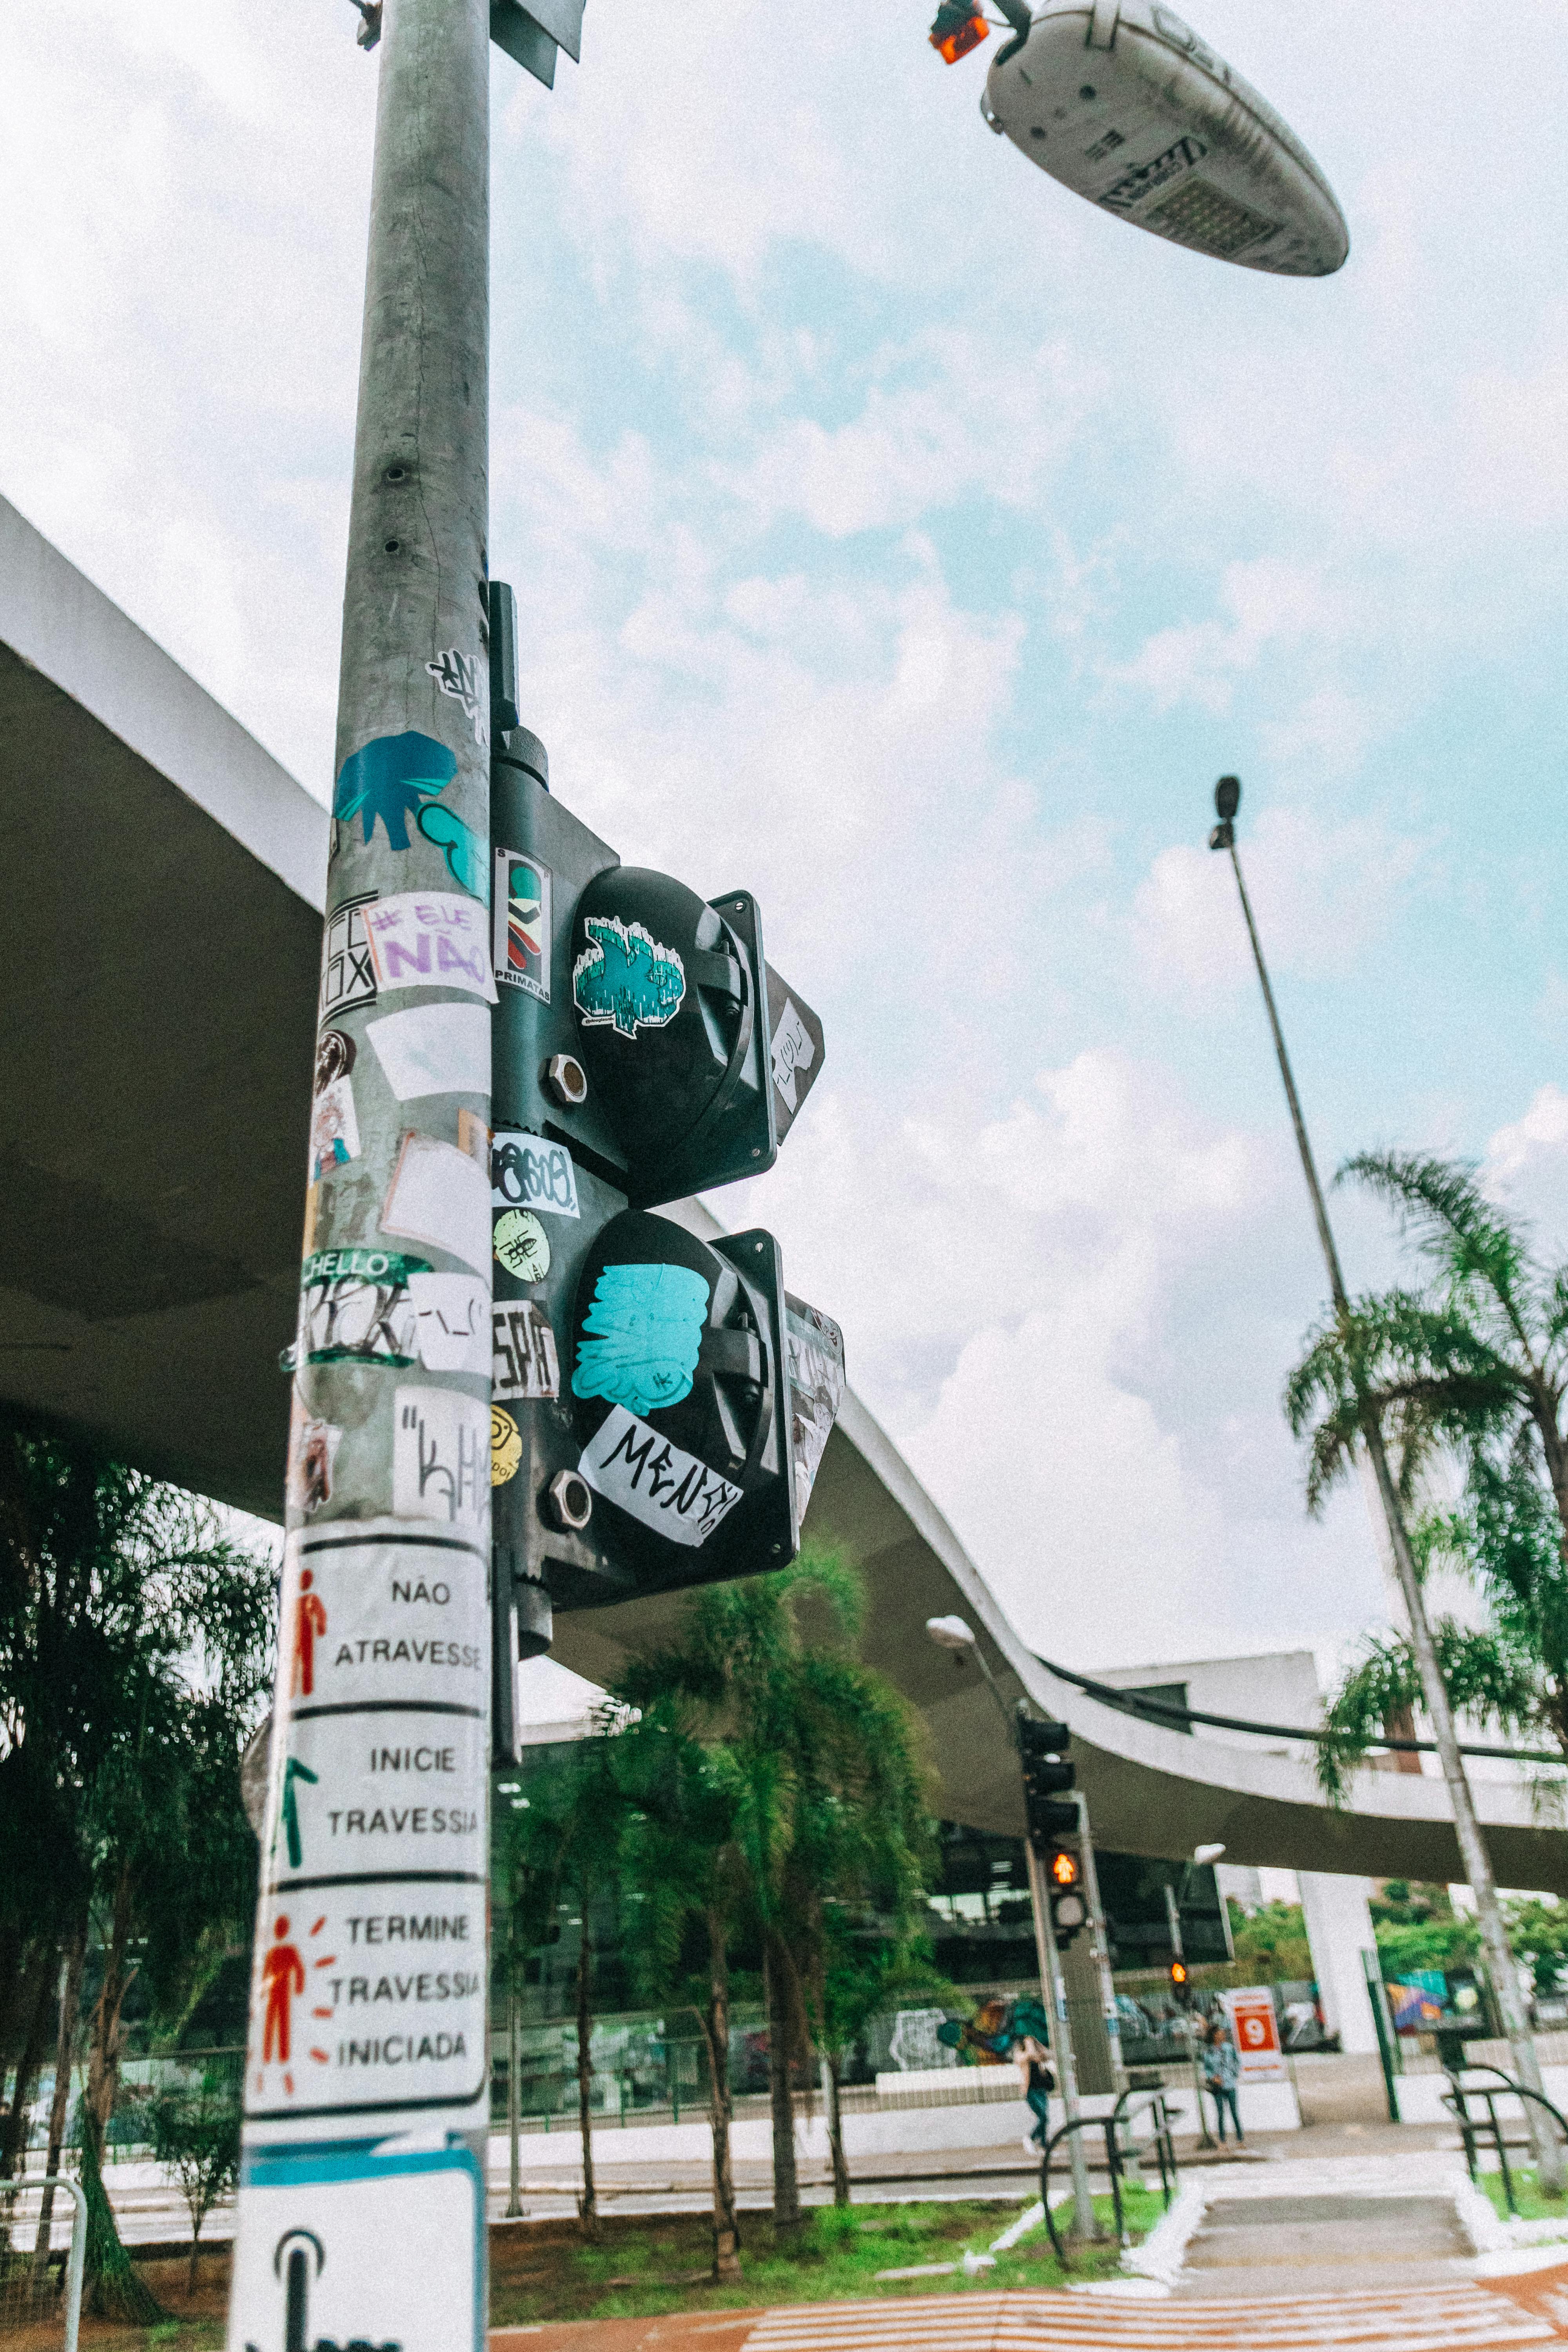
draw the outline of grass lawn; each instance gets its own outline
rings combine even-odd
[[[958,2261],[965,2252],[982,2252],[1016,2216],[1011,2207],[976,2202],[813,2208],[794,2239],[777,2242],[768,2216],[742,2214],[742,2278],[721,2288],[710,2280],[711,2231],[706,2216],[605,2221],[603,2243],[586,2246],[571,2221],[515,2225],[491,2232],[491,2323],[499,2326],[559,2320],[640,2316],[829,2299],[1060,2285],[1065,2283],[1043,2225],[975,2279],[955,2274],[879,2281],[878,2272]],[[1130,2187],[1122,2200],[1133,2237],[1144,2236],[1163,2211],[1158,2194]],[[1110,2243],[1076,2254],[1068,2277],[1078,2280],[1115,2272],[1120,2251]],[[1109,2228],[1111,2202],[1105,2197],[1095,2203]]]
[[[498,2326],[564,2320],[644,2316],[830,2299],[1061,2285],[1065,2282],[1043,2225],[975,2279],[959,2273],[902,2280],[878,2280],[878,2272],[959,2261],[965,2252],[984,2252],[1022,2208],[985,2201],[811,2209],[795,2238],[777,2244],[768,2215],[743,2213],[741,2281],[721,2289],[710,2281],[711,2231],[707,2216],[604,2220],[602,2242],[587,2246],[572,2220],[494,2225],[490,2229],[491,2324]],[[146,2331],[83,2315],[82,2352],[214,2352],[223,2341],[229,2268],[226,2249],[203,2256],[197,2294],[187,2295],[185,2261],[151,2261],[138,2267],[170,2317]],[[3,2326],[4,2352],[58,2352],[59,2326],[57,2318],[43,2326]],[[1163,2210],[1158,2194],[1130,2184],[1122,2199],[1127,2223],[1135,2240],[1148,2233]],[[1120,2251],[1110,2242],[1075,2254],[1068,2277],[1076,2281],[1114,2273]],[[1109,2197],[1095,2205],[1108,2230],[1112,2217]]]
[[[1560,2220],[1568,2233],[1568,2198],[1547,2199],[1537,2190],[1535,2168],[1518,2166],[1510,2161],[1510,2170],[1519,2218]],[[1484,2171],[1479,2178],[1481,2186],[1501,2219],[1510,2218],[1500,2171]]]

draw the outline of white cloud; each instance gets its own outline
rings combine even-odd
[[[1267,647],[1293,648],[1310,640],[1331,645],[1342,637],[1350,623],[1342,597],[1331,593],[1320,570],[1268,557],[1227,564],[1221,576],[1218,597],[1226,617],[1170,626],[1152,634],[1131,662],[1109,671],[1111,678],[1146,692],[1162,713],[1186,700],[1217,716],[1231,709],[1238,679],[1254,669]]]
[[[1431,843],[1394,833],[1381,817],[1359,815],[1329,821],[1305,809],[1272,806],[1242,836],[1241,854],[1247,885],[1270,972],[1291,971],[1324,978],[1353,972],[1360,956],[1394,923],[1434,855]],[[1159,852],[1133,902],[1133,948],[1151,983],[1201,996],[1252,983],[1252,961],[1228,856],[1183,844]]]

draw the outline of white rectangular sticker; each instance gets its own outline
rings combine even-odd
[[[393,1477],[393,1510],[398,1519],[433,1521],[468,1533],[488,1525],[490,1494],[489,1431],[488,1412],[476,1400],[453,1391],[401,1385],[395,1391]]]
[[[437,1698],[455,1707],[483,1706],[488,1666],[487,1559],[472,1535],[391,1528],[362,1538],[346,1522],[331,1522],[291,1538],[287,1549],[280,1606],[280,1690],[283,1705],[383,1707],[405,1700]],[[399,1399],[428,1396],[428,1391],[404,1389]]]
[[[496,1209],[521,1207],[578,1219],[580,1211],[574,1164],[568,1149],[527,1131],[499,1129],[492,1136],[490,1152],[491,1204]]]
[[[421,1878],[311,1886],[308,1879],[266,1885],[260,1899],[245,2094],[246,2120],[301,2119],[468,2105],[485,2083],[485,1887],[483,1877],[465,1882],[448,1871],[433,1884]]]
[[[559,1361],[553,1331],[543,1309],[531,1299],[495,1303],[492,1311],[493,1346],[492,1394],[499,1400],[549,1401],[559,1396]]]
[[[815,1059],[815,1045],[793,1001],[786,999],[772,1041],[772,1067],[774,1085],[787,1109],[793,1114],[797,1107],[797,1072],[805,1073]]]
[[[283,2352],[329,2343],[397,2347],[397,2352],[468,2352],[483,2339],[482,2282],[483,2182],[467,2149],[394,2150],[384,2157],[334,2147],[321,2152],[248,2150],[228,2316],[228,2352]],[[414,2265],[387,2261],[386,2249],[394,2244],[420,2250]]]
[[[489,1189],[482,1169],[455,1146],[411,1132],[405,1134],[381,1218],[381,1229],[395,1235],[417,1240],[458,1256],[478,1271],[488,1268],[492,1241]]]
[[[454,1274],[426,1273],[410,1276],[408,1288],[417,1321],[416,1331],[419,1357],[429,1370],[445,1372],[489,1373],[490,1362],[489,1316],[490,1301],[490,1285],[479,1277]]]
[[[685,1453],[620,1405],[616,1405],[580,1456],[579,1472],[591,1487],[668,1539],[691,1549],[702,1545],[741,1498],[742,1491],[697,1458]]]
[[[384,897],[364,910],[363,922],[379,994],[412,986],[451,986],[497,1002],[486,940],[487,910],[477,899],[439,892],[409,892]]]
[[[394,1095],[401,1101],[436,1093],[470,1093],[488,1097],[491,1080],[490,1017],[483,1007],[440,1003],[412,1007],[368,1023],[366,1031]]]

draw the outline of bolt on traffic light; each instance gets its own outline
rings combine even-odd
[[[499,690],[492,765],[493,1133],[487,1139],[493,1234],[492,1524],[497,1756],[516,1755],[515,1664],[549,1648],[553,1613],[787,1565],[845,1381],[839,1327],[784,1291],[781,1252],[769,1234],[707,1232],[700,1212],[660,1217],[655,1208],[769,1169],[824,1060],[823,1028],[809,1005],[765,963],[760,908],[744,890],[706,901],[679,880],[629,866],[551,796],[544,747],[517,722],[510,590],[492,588],[492,675]]]

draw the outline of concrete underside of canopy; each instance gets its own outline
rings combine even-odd
[[[0,1125],[0,1397],[86,1430],[130,1461],[268,1518],[279,1517],[289,1397],[277,1359],[293,1334],[328,826],[325,812],[226,712],[2,500],[0,504],[0,799],[15,880],[0,954],[5,1030]],[[1305,1764],[1144,1726],[1056,1682],[1020,1644],[956,1538],[864,1408],[850,1396],[824,1461],[807,1524],[863,1562],[871,1595],[865,1654],[906,1693],[924,1717],[943,1811],[975,1825],[1015,1832],[1023,1826],[1016,1762],[979,1673],[928,1643],[924,1620],[958,1611],[981,1631],[1005,1689],[1068,1721],[1099,1843],[1147,1856],[1177,1855],[1216,1839],[1235,1862],[1446,1881],[1461,1874],[1442,1784],[1411,1776],[1363,1773],[1345,1811],[1326,1808]],[[1478,1789],[1500,1879],[1568,1893],[1568,1835],[1532,1818],[1525,1791],[1488,1783]],[[679,1601],[661,1599],[557,1619],[556,1655],[598,1682],[668,1630]]]

